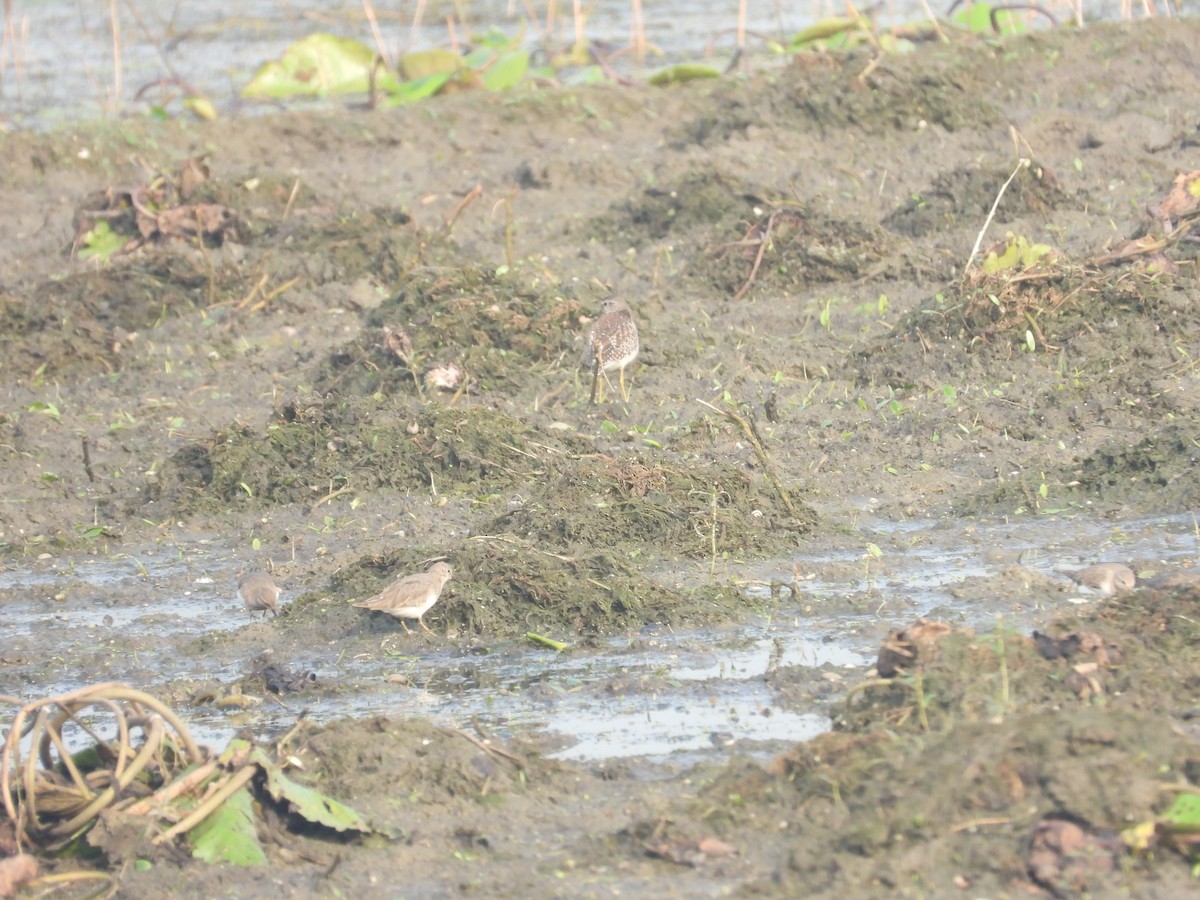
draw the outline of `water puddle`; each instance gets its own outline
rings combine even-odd
[[[600,648],[555,653],[520,642],[488,646],[485,650],[409,650],[402,633],[384,636],[378,650],[365,657],[339,656],[328,647],[309,647],[285,666],[316,675],[315,686],[301,694],[266,695],[260,705],[234,713],[209,707],[178,709],[200,740],[221,748],[239,728],[264,739],[279,735],[302,713],[319,722],[345,717],[420,716],[460,728],[477,722],[501,736],[536,734],[552,754],[571,760],[666,756],[674,761],[736,750],[767,755],[826,730],[830,726],[825,711],[805,707],[779,690],[780,681],[851,683],[872,664],[879,641],[888,630],[931,612],[956,623],[989,628],[999,616],[1018,630],[1032,628],[1076,597],[1052,571],[1056,567],[1103,559],[1130,561],[1143,574],[1155,568],[1165,571],[1197,555],[1196,524],[1191,514],[1102,523],[1077,517],[988,524],[941,521],[874,523],[840,545],[756,565],[742,572],[750,605],[761,613],[741,627],[677,633],[665,630],[613,638]],[[38,561],[0,574],[8,653],[41,660],[35,684],[5,685],[1,691],[36,698],[80,688],[80,659],[103,659],[104,677],[152,690],[166,682],[232,684],[259,664],[221,646],[193,659],[178,652],[200,635],[235,629],[261,629],[264,649],[274,642],[273,622],[256,621],[236,603],[230,550],[215,542],[198,542],[185,554],[177,548],[128,557]],[[986,587],[998,572],[1017,566],[1058,582],[1019,601]],[[106,632],[121,635],[120,650],[105,657]],[[768,584],[793,578],[798,589],[772,594]]]

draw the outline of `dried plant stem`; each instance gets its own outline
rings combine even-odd
[[[950,43],[949,39],[942,29],[927,0],[920,0],[922,8],[932,24],[934,30],[940,41],[944,43]]]
[[[645,64],[646,43],[642,5],[641,0],[631,0],[632,40],[636,60],[639,67]]]
[[[479,739],[459,729],[450,727],[443,727],[439,729],[442,733],[452,736],[461,737],[493,757],[506,760],[514,764],[518,769],[523,771],[527,769],[527,763],[519,756],[490,743]]]
[[[758,240],[758,249],[750,272],[746,280],[732,298],[735,302],[744,297],[755,281],[767,249],[770,245],[776,220],[781,211],[776,209],[768,217],[761,236]],[[749,234],[743,243],[749,243],[752,239]],[[752,236],[757,225],[749,232]]]
[[[162,753],[163,744],[172,744],[180,766],[202,763],[206,758],[178,717],[169,708],[150,695],[117,683],[101,683],[59,696],[26,703],[17,711],[0,754],[0,792],[6,813],[17,828],[18,843],[33,838],[55,841],[69,838],[104,809],[117,802],[127,788],[146,773],[156,760],[163,780],[170,778]],[[77,766],[61,730],[69,721],[94,739],[99,752],[112,760],[104,781],[96,782],[96,772],[85,776]],[[113,717],[117,733],[115,741],[104,740],[78,714],[86,708],[100,707]],[[140,747],[135,750],[130,732],[139,728],[144,736]],[[45,822],[39,817],[39,805],[52,819]],[[29,754],[22,753],[22,743],[28,739]],[[65,772],[67,782],[52,773]],[[94,790],[97,783],[106,785],[103,790]]]
[[[738,425],[753,448],[768,479],[776,491],[789,514],[796,517],[797,513],[789,494],[780,481],[776,467],[757,433],[757,428],[752,421],[728,409],[719,408],[703,400],[697,400],[701,404]]]
[[[110,0],[109,8],[113,50],[113,109],[119,108],[122,94],[122,61],[120,24],[116,0]]]
[[[188,816],[154,838],[153,843],[162,844],[180,834],[186,832],[205,819],[242,787],[260,770],[256,764],[247,764],[235,774],[217,790],[211,794]]]
[[[717,559],[717,534],[718,492],[717,487],[715,484],[711,496],[710,525],[710,579],[714,577]]]
[[[508,195],[500,199],[493,206],[492,211],[493,217],[497,209],[502,206],[504,210],[504,229],[506,262],[510,270],[515,267],[515,257],[513,227],[513,219],[511,202],[515,195],[517,188],[513,188]]]
[[[444,230],[447,235],[451,233],[456,222],[463,212],[475,201],[483,196],[484,191],[481,184],[477,184],[474,188],[465,195],[455,206],[447,217],[444,224]]]
[[[388,69],[391,70],[395,68],[394,62],[383,39],[373,4],[370,0],[363,0],[364,12],[368,21],[378,54],[383,60]]]
[[[927,714],[927,700],[924,689],[923,672],[918,668],[913,674],[913,679],[912,684],[916,699],[918,715],[918,720],[923,731],[927,733],[931,730]]]
[[[99,872],[80,870],[54,873],[42,876],[29,883],[28,887],[32,890],[42,887],[50,888],[56,886],[72,885],[87,881],[105,881],[107,889],[86,896],[92,897],[107,898],[115,895],[119,886],[114,876],[107,872]]]
[[[410,48],[416,43],[417,34],[420,29],[426,4],[426,0],[417,0],[416,6],[410,26],[409,39],[408,43]]]
[[[186,775],[176,780],[163,789],[125,809],[126,814],[137,816],[143,816],[155,811],[155,807],[164,807],[179,796],[197,787],[210,777],[215,771],[217,767],[217,760],[213,760],[193,770]]]
[[[994,218],[1000,202],[1006,190],[1021,170],[1030,165],[1031,161],[1027,158],[1020,158],[1015,168],[998,192],[984,223],[978,234],[973,248],[964,268],[964,276],[970,271],[975,262],[985,235],[991,223]]]
[[[281,222],[286,220],[290,214],[292,210],[300,188],[301,182],[298,177],[294,182],[293,186],[291,190],[283,212],[281,216]]]

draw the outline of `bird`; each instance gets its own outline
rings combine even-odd
[[[1057,573],[1066,576],[1081,586],[1097,591],[1103,596],[1111,596],[1119,591],[1130,590],[1136,585],[1136,574],[1126,565],[1118,563],[1099,563],[1079,570],[1055,569]]]
[[[423,615],[437,602],[446,583],[452,576],[452,567],[445,562],[437,562],[426,572],[410,574],[399,579],[374,596],[352,604],[358,608],[385,612],[399,619],[406,633],[412,634],[404,619],[416,619],[425,631],[432,633],[423,621]]]
[[[256,571],[243,577],[239,580],[237,593],[239,598],[250,612],[264,611],[264,616],[268,610],[273,616],[277,615],[275,605],[281,592],[267,573]]]
[[[640,349],[638,330],[627,303],[622,299],[611,296],[604,301],[602,314],[593,324],[587,337],[583,365],[591,372],[592,380],[590,404],[596,404],[599,392],[599,402],[603,402],[603,387],[600,377],[613,369],[619,369],[619,381],[623,401],[628,402],[628,393],[625,385],[624,368],[637,357]]]

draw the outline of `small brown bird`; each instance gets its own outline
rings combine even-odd
[[[427,572],[411,574],[401,578],[371,598],[354,603],[354,607],[385,612],[399,619],[406,633],[411,633],[404,619],[416,619],[425,631],[432,633],[423,621],[423,615],[437,602],[445,584],[452,577],[452,569],[447,563],[440,562],[433,565]]]
[[[1135,573],[1128,566],[1118,563],[1099,563],[1079,570],[1055,569],[1056,572],[1069,578],[1081,586],[1097,591],[1103,596],[1110,596],[1120,591],[1132,589],[1136,583]]]
[[[624,368],[638,356],[640,348],[638,330],[628,306],[624,300],[610,296],[604,302],[604,311],[592,326],[587,338],[583,364],[592,374],[592,382],[590,403],[603,402],[603,387],[601,377],[607,380],[606,372],[619,368],[619,378],[622,400],[629,401],[624,379]]]
[[[238,597],[250,612],[264,611],[264,615],[268,611],[274,616],[276,612],[276,603],[281,592],[267,573],[260,571],[256,571],[241,578],[238,583]]]

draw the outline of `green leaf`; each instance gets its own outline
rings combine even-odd
[[[208,862],[224,862],[242,866],[266,864],[267,859],[257,836],[252,796],[248,788],[244,787],[232,795],[211,814],[186,834],[194,856]]]
[[[599,65],[588,65],[573,71],[563,77],[563,84],[570,86],[591,85],[604,83],[607,79],[607,75]]]
[[[994,34],[995,30],[992,25],[991,17],[993,5],[986,2],[977,2],[955,14],[954,21],[975,34]],[[1000,11],[995,18],[1001,35],[1020,34],[1028,29],[1026,23],[1008,11]]]
[[[185,97],[182,102],[183,106],[191,112],[198,118],[207,121],[215,121],[218,117],[218,113],[214,104],[208,98],[199,96]]]
[[[280,58],[263,65],[241,92],[242,98],[281,99],[296,96],[324,96],[332,94],[362,93],[368,90],[370,73],[375,61],[375,52],[360,42],[327,34],[315,34],[289,46]]]
[[[982,263],[982,270],[990,275],[1005,270],[1025,270],[1056,261],[1059,257],[1050,245],[1030,243],[1025,237],[1008,232],[1003,252],[989,251]]]
[[[866,30],[869,24],[865,17],[848,18],[844,17],[833,17],[820,20],[795,35],[790,42],[787,49],[791,52],[817,45],[836,37],[844,38],[848,32],[856,32]]]
[[[878,36],[878,41],[881,49],[886,53],[896,55],[909,54],[915,52],[917,45],[912,41],[906,38],[899,37],[890,33],[885,33]]]
[[[510,37],[493,25],[485,35],[473,37],[478,46],[490,48],[496,50],[507,50],[519,44],[523,39],[524,29],[515,37]]]
[[[457,54],[447,49],[432,49],[405,54],[400,60],[399,69],[404,79],[412,80],[436,74],[450,75],[462,68],[464,60]]]
[[[482,47],[477,47],[463,56],[461,60],[462,67],[478,70],[483,68],[493,61],[497,57],[497,53],[489,47],[484,46]]]
[[[716,78],[720,76],[720,71],[708,65],[683,63],[665,67],[658,70],[649,77],[648,83],[655,86],[663,86],[687,82],[692,80]]]
[[[61,421],[61,412],[53,402],[33,401],[28,407],[29,412],[39,412],[48,416],[56,421]]]
[[[390,106],[401,105],[427,98],[436,94],[451,79],[451,73],[438,73],[417,78],[409,81],[401,82],[386,87],[388,94],[384,104]]]
[[[484,87],[490,91],[496,92],[508,89],[520,82],[527,72],[529,67],[529,52],[523,49],[505,53],[499,56],[495,63],[482,71],[481,75]]]
[[[367,833],[374,829],[354,810],[314,789],[295,782],[283,774],[282,770],[260,749],[256,749],[250,758],[263,769],[267,776],[266,789],[274,799],[287,801],[294,812],[311,822],[339,831],[352,830]]]
[[[569,645],[537,633],[531,632],[526,633],[526,639],[559,652],[569,649]]]
[[[125,247],[127,240],[125,236],[113,231],[107,222],[102,220],[96,223],[91,230],[86,233],[82,240],[82,246],[78,253],[79,259],[86,259],[97,258],[105,260]]]
[[[1172,831],[1200,831],[1200,796],[1192,793],[1185,793],[1181,792],[1176,797],[1170,808],[1161,817],[1161,822],[1170,827]]]

